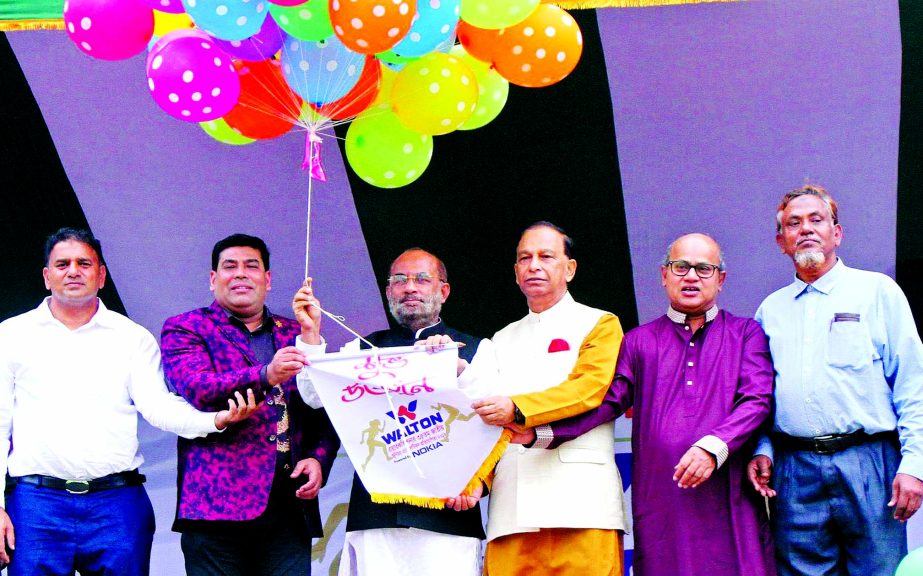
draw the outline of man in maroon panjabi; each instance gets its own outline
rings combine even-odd
[[[773,374],[766,336],[755,320],[738,317],[717,308],[716,300],[726,275],[719,245],[706,235],[690,234],[673,241],[661,268],[662,281],[670,301],[668,313],[627,333],[620,351],[614,380],[600,408],[526,432],[525,441],[537,436],[535,446],[557,446],[632,408],[632,501],[634,525],[633,567],[635,576],[659,576],[670,574],[713,576],[771,576],[776,574],[771,536],[763,500],[747,485],[746,466],[752,456],[758,430],[771,412]]]

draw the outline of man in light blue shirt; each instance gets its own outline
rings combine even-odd
[[[821,186],[809,185],[785,194],[777,213],[777,244],[794,261],[796,276],[793,283],[767,296],[755,315],[769,338],[775,373],[775,419],[771,434],[761,442],[747,472],[753,485],[763,496],[777,496],[773,524],[779,575],[816,574],[892,575],[907,550],[905,522],[920,508],[923,491],[923,350],[906,297],[894,281],[886,275],[847,267],[835,254],[844,233],[838,221],[836,203]]]

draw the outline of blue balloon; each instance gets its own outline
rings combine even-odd
[[[281,63],[284,77],[289,86],[307,102],[320,105],[342,98],[357,84],[365,65],[366,55],[352,52],[334,36],[320,41],[305,41],[286,34],[282,49]]]
[[[186,11],[197,27],[219,39],[234,41],[246,39],[258,33],[261,28],[268,13],[268,3],[264,0],[182,0]]]
[[[418,0],[416,18],[407,33],[401,41],[393,47],[393,52],[402,56],[422,56],[433,51],[448,39],[453,41],[460,13],[460,0]]]

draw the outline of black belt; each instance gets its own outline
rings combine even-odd
[[[111,474],[100,478],[88,480],[67,480],[36,474],[16,477],[12,477],[12,482],[27,484],[59,490],[63,490],[73,494],[82,494],[129,486],[141,486],[147,478],[136,470],[129,471]]]
[[[893,440],[898,440],[898,435],[896,430],[889,431],[872,434],[867,434],[862,428],[854,432],[843,434],[833,434],[809,438],[796,437],[781,433],[772,433],[773,447],[792,451],[808,451],[820,454],[832,454],[851,447],[876,441]]]

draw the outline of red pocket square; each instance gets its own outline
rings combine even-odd
[[[552,353],[570,350],[570,346],[566,340],[558,338],[551,340],[548,349],[548,353]]]

